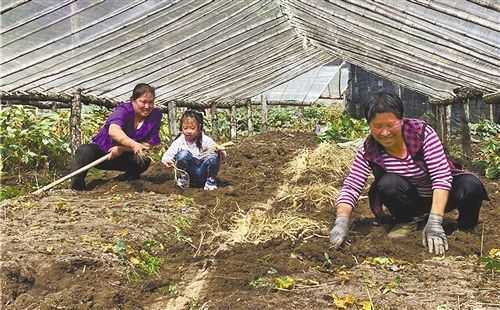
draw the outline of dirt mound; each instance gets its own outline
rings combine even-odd
[[[351,296],[359,303],[371,299],[375,307],[426,309],[434,309],[438,306],[453,308],[485,308],[500,301],[498,280],[479,263],[477,256],[493,248],[499,248],[500,230],[497,225],[500,219],[498,204],[500,185],[494,182],[487,182],[491,200],[482,210],[479,231],[475,233],[452,232],[449,236],[450,249],[445,259],[436,259],[423,251],[420,230],[399,241],[386,238],[387,227],[375,226],[365,198],[355,211],[356,219],[351,229],[350,243],[338,251],[329,248],[328,233],[333,221],[333,210],[329,204],[293,202],[279,195],[285,186],[295,185],[285,170],[290,162],[305,150],[312,151],[318,146],[313,134],[290,132],[270,132],[241,139],[229,151],[229,158],[222,167],[218,180],[221,186],[217,191],[209,192],[193,188],[182,190],[174,185],[173,174],[155,162],[141,179],[133,182],[118,182],[114,172],[88,178],[90,191],[79,193],[68,190],[53,191],[41,198],[27,197],[2,205],[1,273],[2,303],[4,309],[268,309],[324,309],[334,304],[334,297]],[[250,238],[259,232],[255,230],[241,232],[239,223],[250,224],[260,222],[263,231],[277,233],[266,239]],[[300,176],[300,184],[318,184],[318,175],[331,184],[333,176],[328,173]],[[313,224],[310,229],[291,228],[297,220],[310,220]],[[293,279],[293,289],[276,286],[286,277]],[[235,233],[247,234],[239,242],[233,237]],[[454,219],[452,213],[446,220],[453,225]]]

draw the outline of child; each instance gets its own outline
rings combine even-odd
[[[219,170],[220,162],[227,156],[225,152],[217,149],[217,146],[213,139],[207,136],[203,132],[203,113],[195,110],[189,109],[185,111],[180,120],[180,132],[162,158],[162,162],[167,168],[174,167],[174,166],[187,172],[189,176],[181,173],[176,180],[176,184],[181,188],[185,188],[191,185],[196,187],[200,187],[204,186],[204,190],[213,190],[217,189],[217,184],[215,178]]]

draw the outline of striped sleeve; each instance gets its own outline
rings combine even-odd
[[[338,196],[336,200],[336,205],[339,205],[341,203],[346,203],[354,208],[357,204],[358,199],[360,194],[364,187],[369,174],[371,169],[367,160],[363,157],[364,153],[364,146],[358,149],[349,174],[344,181],[341,191]]]
[[[443,146],[434,130],[430,126],[426,126],[424,143],[423,144],[423,150],[424,158],[430,177],[432,184],[432,190],[436,189],[451,190],[451,185],[452,179],[451,170],[448,163],[446,155],[445,155]]]

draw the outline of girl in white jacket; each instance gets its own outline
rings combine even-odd
[[[204,187],[205,190],[213,190],[217,189],[216,177],[220,166],[220,162],[228,155],[222,150],[218,150],[216,144],[213,139],[203,133],[203,113],[192,109],[189,109],[185,111],[180,120],[180,132],[162,158],[162,163],[168,168],[175,167],[185,171],[190,175],[188,176],[183,173],[178,174],[176,181],[177,185],[182,188],[186,188],[190,186],[199,187]]]

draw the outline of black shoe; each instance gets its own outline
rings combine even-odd
[[[71,189],[78,191],[84,191],[86,190],[86,186],[84,181],[82,180],[73,180],[71,184]]]
[[[125,173],[116,177],[116,180],[121,181],[131,181],[140,179],[140,175],[136,174]]]

